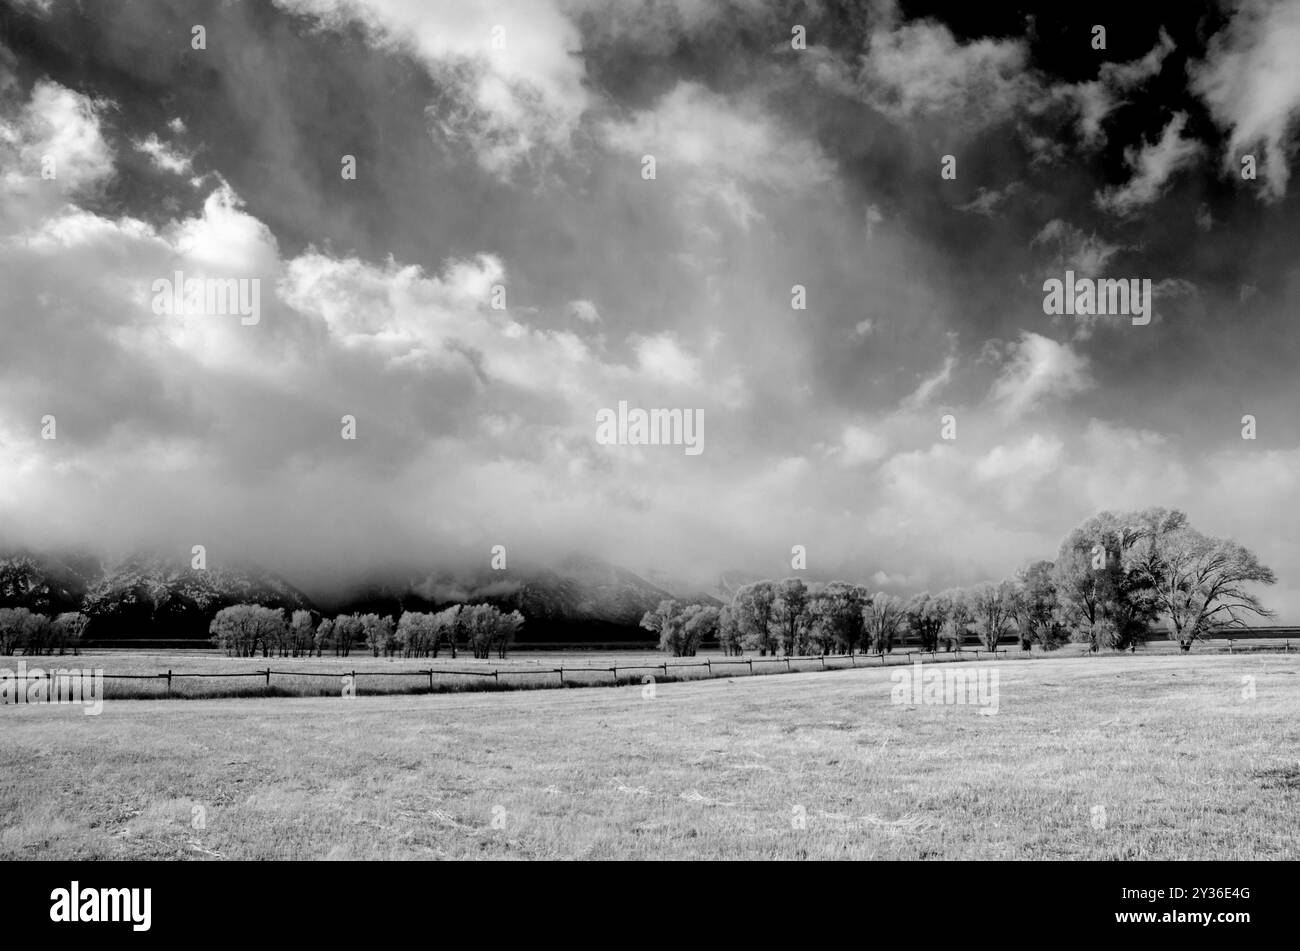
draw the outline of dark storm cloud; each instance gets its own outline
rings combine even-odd
[[[22,518],[24,531],[181,541],[208,532],[304,578],[341,564],[457,562],[499,541],[534,550],[582,546],[609,557],[708,577],[732,565],[778,570],[792,543],[810,544],[816,569],[920,585],[974,580],[1051,551],[1071,523],[1101,507],[1180,504],[1200,523],[1262,547],[1271,509],[1293,502],[1300,427],[1289,409],[1296,356],[1295,190],[1287,175],[1297,96],[1267,69],[1270,45],[1294,29],[1284,4],[1190,7],[1173,20],[1118,5],[1081,12],[946,12],[920,4],[631,3],[195,2],[5,5],[3,14],[4,242],[6,360],[0,436],[23,460],[0,473],[17,504],[33,511],[58,500],[53,519]],[[148,283],[179,265],[261,278],[265,313],[258,326],[161,320],[148,309]],[[706,409],[707,451],[693,459],[595,445],[594,412],[622,401]],[[1150,327],[1045,316],[1042,283],[1067,269],[1150,279],[1159,290]],[[1255,148],[1266,175],[1252,184],[1235,175],[1236,152]],[[38,160],[49,149],[68,157],[58,184],[41,183]],[[1276,539],[1262,553],[1285,576],[1300,554]],[[58,410],[61,441],[42,445],[32,421]],[[936,443],[940,413],[959,417],[958,441]],[[1257,444],[1238,438],[1242,413],[1262,420]],[[338,438],[344,413],[360,421],[356,444]],[[1090,48],[1092,24],[1108,24],[1107,50]],[[207,27],[207,50],[189,49],[194,23]],[[342,155],[357,156],[357,180],[340,177]],[[807,288],[808,309],[791,310],[793,284]],[[942,156],[956,157],[957,180],[939,178]],[[792,25],[806,27],[808,49],[791,49]],[[653,183],[640,177],[645,153],[659,162]],[[495,284],[506,287],[506,310],[489,306]]]

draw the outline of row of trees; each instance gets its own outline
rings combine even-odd
[[[19,648],[27,655],[54,654],[65,655],[69,649],[77,655],[88,618],[79,612],[65,612],[52,617],[31,612],[27,607],[0,608],[0,654],[12,657]]]
[[[232,656],[320,656],[329,649],[337,656],[348,657],[353,649],[369,649],[374,656],[437,657],[441,648],[448,647],[454,659],[459,644],[468,645],[476,658],[488,658],[494,650],[502,660],[525,618],[517,611],[506,613],[489,604],[455,605],[436,613],[404,612],[395,624],[393,617],[374,614],[347,614],[316,622],[313,613],[299,609],[287,617],[285,611],[254,604],[240,604],[221,609],[210,624],[212,642]]]
[[[953,649],[973,634],[990,651],[1007,636],[1017,635],[1021,647],[1053,650],[1071,640],[1088,644],[1092,650],[1131,648],[1148,637],[1154,625],[1161,622],[1186,651],[1193,641],[1225,628],[1244,626],[1246,618],[1272,616],[1246,585],[1274,583],[1275,575],[1251,552],[1233,541],[1206,536],[1193,529],[1181,511],[1154,508],[1132,513],[1103,512],[1086,521],[1063,541],[1055,561],[1035,561],[1009,580],[902,597],[842,581],[810,586],[797,578],[752,583],[736,590],[730,605],[719,607],[665,600],[643,617],[641,625],[659,636],[659,648],[678,656],[693,656],[702,641],[716,637],[728,655],[751,650],[764,654],[888,653],[902,636],[910,635],[926,650]]]
[[[912,634],[926,650],[960,645],[970,633],[979,633],[986,643],[994,644],[1007,632],[1015,595],[1010,585],[982,585],[969,589],[954,589],[934,595],[926,591],[906,599],[842,581],[810,586],[798,578],[777,581],[761,581],[739,588],[730,605],[720,608],[665,600],[643,618],[642,626],[660,635],[659,648],[679,656],[692,656],[703,641],[714,635],[728,656],[755,650],[761,655],[853,654],[860,650],[888,653],[905,634]]]

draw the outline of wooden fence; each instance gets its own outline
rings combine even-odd
[[[260,679],[267,694],[273,689],[273,677],[340,681],[347,676],[358,694],[362,678],[410,678],[422,681],[402,691],[374,691],[378,693],[436,692],[435,677],[474,677],[479,683],[466,684],[469,690],[510,689],[513,678],[557,677],[551,686],[595,686],[603,684],[590,676],[609,673],[605,686],[620,684],[620,673],[645,677],[647,672],[660,671],[663,681],[674,681],[673,672],[705,668],[705,679],[732,676],[737,667],[750,676],[760,673],[791,673],[891,665],[891,661],[911,662],[914,657],[929,657],[931,662],[992,659],[1009,654],[1008,648],[965,647],[947,651],[914,649],[883,653],[743,657],[643,664],[535,666],[516,668],[495,667],[475,669],[445,668],[381,671],[353,670],[319,671],[278,670],[271,667],[237,672],[177,672],[173,670],[151,674],[102,674],[103,680],[165,682],[166,697],[172,697],[174,681],[194,679]],[[22,676],[23,681],[49,679],[59,671],[53,668],[49,674]],[[1273,650],[1289,652],[1291,646],[1288,639]],[[1016,657],[1032,656],[1015,650]]]
[[[647,671],[660,671],[664,681],[674,680],[672,672],[702,668],[707,670],[706,679],[733,675],[727,668],[741,667],[749,676],[758,673],[792,673],[889,665],[890,658],[909,662],[914,655],[930,656],[933,662],[944,656],[957,660],[972,656],[976,660],[1008,654],[1004,647],[994,651],[967,648],[949,652],[912,650],[878,654],[770,656],[675,662],[664,661],[656,664],[620,664],[609,666],[576,665],[552,667],[502,668],[479,669],[431,668],[414,670],[370,671],[363,670],[311,671],[278,670],[270,667],[238,672],[177,672],[173,670],[151,674],[102,674],[103,680],[165,682],[166,696],[172,696],[173,682],[188,679],[261,679],[267,693],[272,689],[274,677],[326,679],[337,682],[348,676],[358,693],[361,678],[418,678],[423,682],[401,692],[435,691],[435,677],[461,676],[481,679],[483,686],[468,689],[492,689],[510,685],[509,677],[557,676],[554,686],[596,686],[599,682],[579,678],[583,675],[610,673],[611,677],[604,685],[617,685],[621,674],[645,676]],[[17,679],[25,681],[49,680],[60,671],[54,669],[38,676],[29,674]],[[775,665],[775,670],[763,671],[763,665]]]

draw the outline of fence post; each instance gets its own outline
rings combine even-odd
[[[753,674],[752,659],[748,659],[747,662],[749,667],[749,671],[751,675]]]
[[[269,690],[271,672],[270,668],[268,667],[265,672],[266,676],[266,686]]]
[[[617,667],[615,666],[611,668],[611,672],[614,678],[614,682],[617,683]]]
[[[666,680],[668,676],[668,669],[667,671],[668,666],[666,662],[662,666],[664,679]]]
[[[787,666],[787,670],[789,673],[791,669],[791,661],[788,655],[785,659]]]
[[[706,665],[708,669],[710,676],[712,672],[711,667],[711,659],[706,658]]]
[[[167,673],[167,696],[170,697],[171,695],[171,691],[172,671],[169,669]]]
[[[430,692],[434,691],[433,690],[433,671],[431,668],[428,672],[429,688]]]
[[[494,669],[492,673],[494,681],[499,683],[498,670]]]
[[[564,673],[562,665],[558,671],[560,680],[560,684],[563,685],[564,683]]]

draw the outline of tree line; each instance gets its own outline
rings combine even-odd
[[[374,614],[346,614],[318,620],[310,610],[296,610],[287,616],[285,611],[256,604],[238,604],[219,610],[209,626],[212,643],[232,656],[318,657],[331,650],[335,656],[348,657],[354,649],[370,650],[374,656],[435,657],[446,647],[455,659],[459,645],[468,646],[475,658],[486,659],[494,653],[502,660],[525,618],[518,611],[504,612],[489,604],[453,605],[439,612],[403,612],[395,622],[393,617]]]
[[[1086,643],[1092,651],[1133,649],[1148,638],[1157,622],[1166,624],[1169,636],[1187,651],[1194,641],[1224,629],[1244,626],[1248,617],[1272,617],[1246,585],[1275,583],[1275,574],[1250,551],[1233,541],[1207,536],[1192,528],[1182,511],[1152,508],[1130,513],[1101,512],[1086,521],[1063,539],[1055,561],[1039,560],[1024,567],[1014,578],[904,598],[843,581],[810,585],[798,578],[760,581],[737,588],[729,605],[716,606],[664,600],[642,617],[641,626],[659,636],[659,648],[676,656],[693,656],[703,642],[716,639],[727,655],[756,651],[761,655],[852,654],[860,650],[887,654],[904,635],[913,637],[924,650],[955,649],[973,635],[990,651],[1005,637],[1015,635],[1022,649],[1053,650],[1070,641]]]
[[[1244,626],[1248,617],[1272,617],[1248,586],[1275,583],[1275,575],[1253,552],[1230,540],[1207,536],[1192,528],[1182,511],[1154,508],[1128,513],[1101,512],[1084,522],[1062,541],[1054,561],[1034,561],[1010,579],[904,598],[844,581],[810,585],[798,578],[759,581],[739,588],[726,606],[663,601],[642,617],[641,626],[657,634],[660,648],[676,656],[693,656],[703,642],[717,640],[725,652],[794,655],[890,651],[903,636],[915,639],[924,650],[953,649],[974,635],[990,650],[1007,636],[1016,635],[1021,647],[1052,650],[1070,641],[1086,643],[1092,650],[1130,648],[1147,639],[1158,622],[1186,650],[1196,640],[1227,628]],[[477,658],[503,657],[524,620],[518,611],[505,613],[491,605],[453,605],[439,612],[404,612],[398,617],[351,613],[326,620],[307,610],[288,612],[254,604],[239,604],[220,610],[208,628],[214,645],[236,656],[320,656],[326,651],[348,657],[353,649],[368,649],[376,656],[435,657],[445,648],[455,657],[462,644]],[[0,655],[78,652],[89,618],[79,611],[47,616],[18,607],[0,609]]]
[[[78,612],[65,612],[51,617],[33,612],[24,607],[11,608],[0,608],[0,654],[12,657],[19,648],[27,655],[54,654],[65,655],[69,649],[75,654],[79,653],[82,636],[89,619],[86,615]]]

